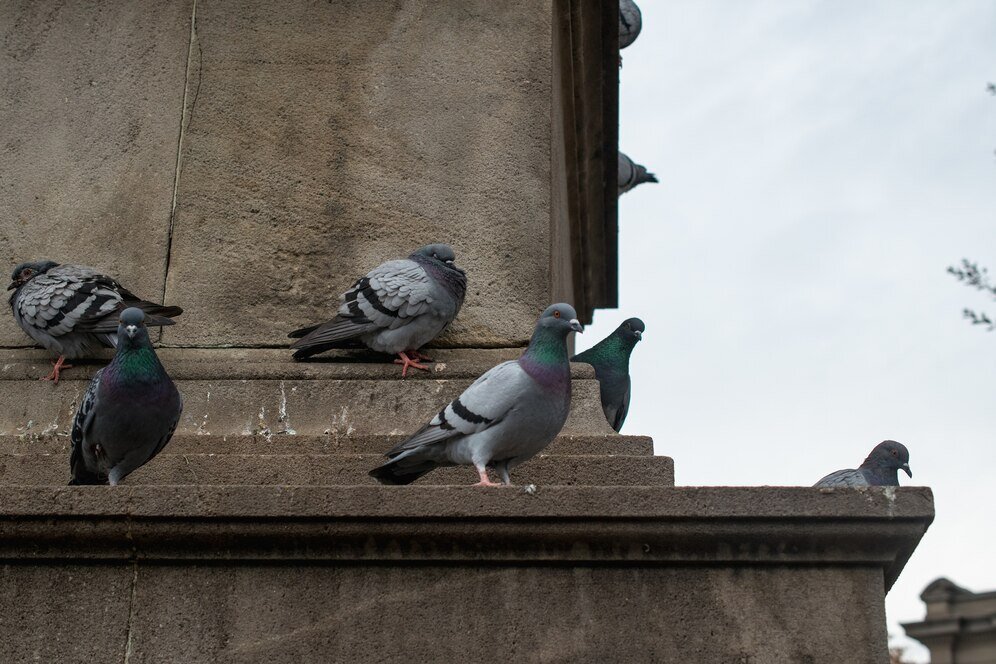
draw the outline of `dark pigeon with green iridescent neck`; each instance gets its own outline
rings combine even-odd
[[[511,484],[510,471],[542,450],[557,436],[566,421],[570,406],[571,388],[570,369],[566,341],[568,334],[583,331],[574,309],[568,304],[556,304],[549,307],[538,320],[528,348],[519,359],[502,363],[486,372],[415,434],[388,452],[389,461],[371,471],[370,475],[385,484],[409,484],[435,468],[456,465],[473,465],[478,472],[481,486],[495,486],[486,475],[488,465],[497,467],[505,484]]]
[[[128,308],[121,313],[117,332],[118,342],[116,354],[110,363],[94,375],[73,422],[70,454],[71,485],[88,484],[118,484],[123,478],[155,457],[171,438],[182,412],[182,398],[159,360],[151,344],[145,322],[145,315],[139,308]]]
[[[627,416],[631,394],[631,381],[629,373],[629,360],[634,347],[640,340],[645,330],[644,322],[638,318],[630,318],[622,323],[614,332],[591,348],[573,357],[571,361],[588,363],[594,367],[600,386],[600,394],[603,411],[608,422],[616,432],[620,431]]]

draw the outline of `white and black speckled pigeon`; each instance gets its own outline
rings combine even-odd
[[[126,476],[156,456],[171,438],[181,415],[182,397],[160,362],[151,344],[145,324],[146,315],[139,308],[127,308],[120,315],[117,351],[111,362],[95,374],[74,419],[71,435],[70,469],[72,478],[69,484],[117,484]]]
[[[630,318],[623,322],[614,332],[591,348],[573,357],[571,361],[588,363],[594,367],[600,386],[600,399],[606,419],[615,431],[619,432],[627,416],[631,394],[631,381],[629,373],[629,361],[631,353],[645,330],[644,322],[638,318]]]
[[[113,279],[87,267],[44,260],[23,263],[14,268],[8,290],[13,290],[9,302],[16,322],[33,339],[59,355],[52,372],[42,379],[58,382],[60,370],[72,367],[64,361],[85,356],[101,348],[115,346],[119,312],[129,307],[136,307],[148,313],[147,324],[151,326],[173,325],[171,318],[182,314],[182,308],[166,306],[142,300],[123,287]]]
[[[631,45],[640,34],[642,27],[642,15],[640,9],[633,0],[620,0],[619,5],[619,48],[623,49]]]
[[[649,173],[645,167],[632,161],[628,156],[619,151],[618,156],[618,196],[629,191],[639,185],[648,182],[656,183],[659,181],[653,173]]]
[[[328,322],[294,331],[288,336],[301,338],[291,345],[295,359],[304,359],[333,348],[348,347],[353,340],[358,340],[374,351],[400,356],[394,363],[403,365],[402,378],[410,367],[428,370],[419,360],[430,360],[417,350],[433,339],[455,318],[463,303],[466,289],[466,277],[464,271],[454,265],[455,253],[447,244],[431,244],[417,250],[406,259],[388,261],[368,273],[341,296],[337,316]]]
[[[568,304],[555,304],[546,309],[537,323],[528,348],[519,359],[502,363],[483,374],[456,399],[444,407],[428,424],[387,453],[390,460],[369,473],[383,484],[409,484],[435,468],[456,465],[474,465],[480,478],[479,486],[494,486],[487,476],[487,465],[493,465],[498,469],[505,484],[510,484],[510,471],[539,452],[551,442],[561,430],[567,418],[570,406],[571,384],[566,338],[571,331],[583,331],[574,309]]]
[[[852,487],[875,486],[898,486],[898,470],[903,470],[912,479],[912,473],[909,466],[909,452],[903,444],[891,440],[887,440],[877,444],[862,464],[856,469],[846,469],[837,471],[824,477],[815,484],[816,487]]]

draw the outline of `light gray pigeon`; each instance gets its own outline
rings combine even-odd
[[[116,483],[157,455],[171,438],[181,415],[182,397],[160,362],[151,344],[145,324],[145,315],[139,308],[127,308],[120,315],[116,354],[110,363],[94,375],[73,421],[70,453],[71,485]]]
[[[649,182],[656,183],[659,181],[653,173],[649,173],[645,167],[634,162],[624,153],[618,152],[618,196],[643,183]]]
[[[623,49],[631,45],[640,34],[642,27],[642,15],[640,9],[633,0],[620,0],[619,5],[619,48]]]
[[[488,478],[487,465],[497,466],[505,485],[510,484],[510,471],[539,452],[555,438],[565,423],[570,407],[571,383],[566,338],[570,332],[583,330],[574,309],[568,304],[554,304],[546,309],[537,323],[528,348],[519,359],[502,363],[483,374],[456,399],[448,404],[425,426],[387,453],[390,461],[370,471],[370,475],[384,484],[409,484],[435,468],[456,465],[474,465],[481,479],[477,486],[495,486]]]
[[[71,367],[64,360],[83,357],[105,347],[115,347],[118,313],[129,307],[136,307],[148,313],[147,326],[173,325],[171,318],[182,314],[182,308],[161,305],[143,300],[136,296],[112,279],[88,267],[43,260],[23,263],[14,268],[8,290],[13,290],[9,302],[16,322],[33,339],[59,355],[51,373],[42,379],[58,382],[60,371]]]
[[[912,479],[912,473],[909,466],[909,452],[903,444],[891,440],[887,440],[878,444],[858,468],[839,470],[824,477],[815,484],[816,487],[852,487],[875,486],[898,486],[898,470],[903,470]]]
[[[294,331],[288,336],[299,339],[290,346],[295,349],[294,358],[300,360],[333,348],[349,347],[357,339],[374,351],[400,356],[394,363],[403,365],[402,378],[410,367],[427,370],[427,366],[419,364],[420,360],[430,360],[417,350],[436,337],[455,318],[463,303],[466,289],[466,274],[454,264],[455,256],[453,249],[445,244],[431,244],[417,250],[406,259],[388,261],[368,273],[341,296],[337,316],[328,322]]]
[[[619,432],[627,416],[631,393],[631,381],[629,373],[629,358],[636,344],[640,341],[645,330],[645,324],[638,318],[630,318],[623,322],[614,332],[591,348],[571,358],[572,362],[584,362],[593,366],[600,386],[600,398],[605,417],[615,431]]]

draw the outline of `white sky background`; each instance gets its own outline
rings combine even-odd
[[[941,574],[972,590],[996,590],[993,463],[996,458],[996,333],[973,327],[960,316],[965,305],[996,314],[996,304],[944,272],[964,256],[996,269],[996,98],[986,93],[986,82],[996,81],[996,3],[985,0],[927,2],[643,0],[644,33],[622,54],[620,148],[659,176],[661,185],[646,184],[620,198],[620,310],[598,312],[595,323],[578,340],[579,350],[594,344],[629,315],[646,321],[647,333],[633,355],[633,402],[624,433],[653,435],[658,453],[674,457],[679,485],[808,485],[835,469],[857,466],[875,443],[890,437],[909,446],[915,484],[934,487],[937,517],[887,599],[890,634],[903,635],[897,623],[923,618],[919,592]],[[916,646],[909,654],[926,661],[926,650]]]

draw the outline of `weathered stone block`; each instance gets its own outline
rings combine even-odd
[[[441,3],[416,0],[397,2],[274,3],[258,0],[247,3],[198,3],[195,24],[195,49],[188,89],[189,118],[183,140],[167,300],[188,309],[188,317],[164,336],[171,343],[206,345],[284,344],[289,330],[331,317],[336,297],[369,269],[430,242],[452,243],[469,279],[467,302],[446,343],[481,346],[520,345],[529,338],[535,318],[550,301],[551,3],[530,1]]]

